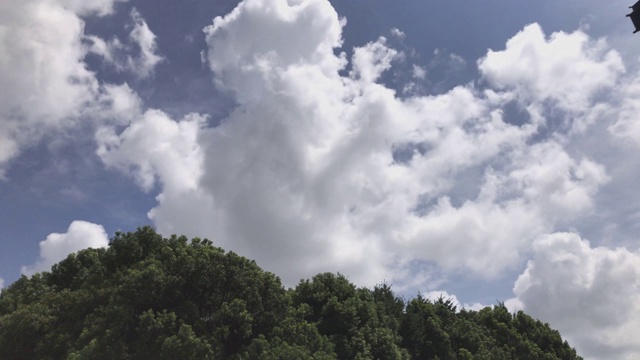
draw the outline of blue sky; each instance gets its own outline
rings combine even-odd
[[[242,1],[32,0],[0,3],[0,202],[0,282],[7,286],[21,276],[45,270],[74,250],[107,245],[114,232],[151,224],[166,236],[175,233],[211,238],[218,245],[251,258],[280,277],[288,287],[321,271],[339,271],[361,286],[370,286],[385,280],[403,295],[451,296],[470,309],[504,300],[512,310],[522,309],[559,329],[585,358],[630,359],[640,356],[640,281],[640,254],[638,247],[640,118],[639,38],[633,36],[626,1],[518,1],[248,0]]]

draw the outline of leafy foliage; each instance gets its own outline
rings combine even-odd
[[[477,311],[457,310],[450,300],[442,299],[432,302],[419,296],[407,302],[395,295],[388,284],[377,285],[374,289],[358,288],[340,274],[324,273],[303,281],[294,289],[285,289],[276,276],[260,269],[255,262],[213,246],[211,241],[174,236],[166,240],[148,226],[131,233],[117,233],[107,249],[88,249],[70,255],[47,272],[21,278],[0,294],[0,359],[349,359],[581,359],[556,331],[523,313],[510,314],[503,304]]]

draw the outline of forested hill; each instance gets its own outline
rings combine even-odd
[[[21,278],[3,291],[0,297],[0,359],[333,359],[581,359],[556,331],[523,313],[512,314],[501,304],[475,312],[457,308],[445,298],[434,302],[419,297],[406,301],[395,295],[389,286],[383,284],[372,289],[358,288],[341,275],[325,273],[301,282],[295,289],[285,289],[276,276],[260,269],[255,262],[213,246],[210,241],[183,237],[164,239],[151,228],[145,227],[133,233],[117,234],[107,249],[87,249],[71,255],[47,272]]]

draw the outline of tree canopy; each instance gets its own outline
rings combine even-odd
[[[107,249],[87,249],[71,255],[52,267],[51,271],[21,278],[0,293],[0,359],[293,359],[532,359],[581,359],[557,331],[521,312],[512,315],[503,304],[474,311],[459,309],[448,299],[432,301],[419,296],[407,301],[394,294],[389,285],[383,283],[371,289],[357,287],[340,274],[324,273],[302,281],[294,289],[285,289],[276,276],[259,268],[255,262],[213,246],[212,241],[175,236],[165,239],[148,226],[133,232],[116,234]]]

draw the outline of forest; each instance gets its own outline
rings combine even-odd
[[[164,238],[151,227],[143,227],[134,232],[116,234],[107,248],[81,250],[55,265],[49,271],[22,277],[0,293],[0,359],[318,359],[485,359],[490,360],[513,359],[582,359],[556,330],[522,312],[511,314],[502,303],[476,311],[457,308],[450,299],[429,300],[419,295],[407,300],[394,293],[388,284],[382,283],[372,289],[354,286],[343,274],[323,273],[299,282],[295,288],[286,289],[275,274],[264,271],[253,261],[214,246],[210,240],[180,236]]]

